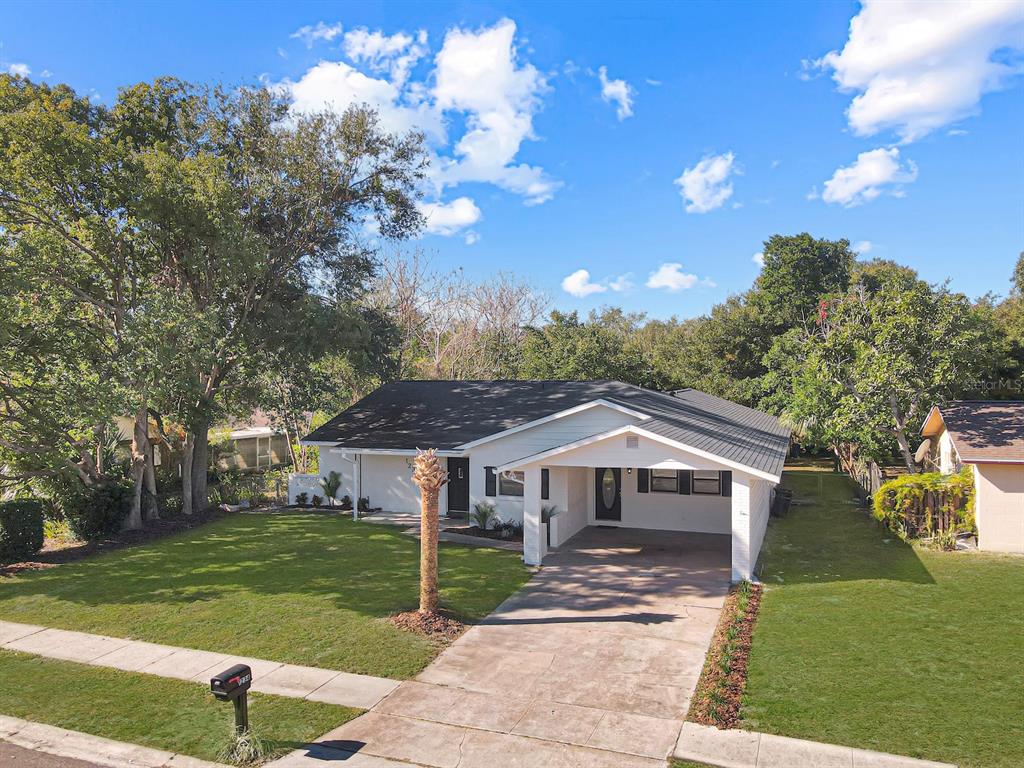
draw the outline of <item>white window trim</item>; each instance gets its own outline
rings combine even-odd
[[[653,493],[661,493],[679,495],[679,484],[678,471],[659,468],[653,468],[649,470],[649,491]],[[653,473],[657,471],[666,472],[671,472],[673,476],[674,488],[671,490],[655,488],[654,483],[655,477]],[[667,478],[659,478],[662,479],[669,479]]]

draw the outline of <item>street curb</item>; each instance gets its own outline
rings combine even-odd
[[[224,765],[170,752],[105,738],[13,717],[0,715],[0,741],[5,741],[20,747],[67,758],[80,760],[111,768],[231,768]]]

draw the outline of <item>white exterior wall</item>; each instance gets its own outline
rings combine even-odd
[[[565,496],[564,503],[559,503],[553,499],[547,503],[557,503],[560,514],[552,519],[551,545],[555,547],[560,546],[589,523],[587,489],[592,477],[592,471],[583,467],[559,467],[549,469],[553,491],[556,476],[560,484],[564,483]]]
[[[729,497],[695,494],[682,494],[651,491],[640,494],[637,489],[637,473],[635,468],[630,475],[624,467],[622,473],[622,520],[611,524],[635,528],[727,534],[731,531],[731,506]],[[590,475],[590,494],[595,494],[596,484],[592,469]],[[595,504],[590,503],[590,523],[597,523],[594,515]]]
[[[497,466],[586,437],[638,422],[638,418],[603,405],[590,408],[492,441],[468,450],[467,454],[470,458],[470,507],[481,501],[487,501],[495,504],[498,517],[504,520],[523,521],[523,497],[496,496],[488,498],[485,494],[485,466]],[[565,510],[565,503],[560,503],[559,507]],[[559,503],[552,499],[549,503]]]
[[[976,522],[978,530],[978,545],[980,550],[1015,553],[1024,553],[1024,464],[998,464],[974,464],[974,476],[976,492]]]
[[[415,513],[419,512],[420,504],[419,489],[412,480],[413,468],[413,457],[365,454],[361,458],[362,468],[361,496],[368,497],[370,506],[375,508],[379,507],[386,511]],[[440,507],[443,511],[446,505]]]
[[[959,471],[961,465],[954,444],[948,431],[944,429],[938,437],[939,457],[939,471],[944,474],[949,474]]]

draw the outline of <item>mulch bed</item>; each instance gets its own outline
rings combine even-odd
[[[29,560],[14,563],[0,564],[0,577],[13,576],[22,571],[44,569],[86,558],[96,554],[151,542],[176,533],[198,527],[228,514],[214,507],[188,516],[180,515],[171,518],[145,521],[141,530],[123,531],[109,538],[90,542],[59,542],[49,539],[45,541],[43,549]]]
[[[389,621],[398,628],[421,635],[440,643],[447,645],[457,639],[466,629],[466,625],[455,619],[442,613],[422,613],[417,610],[400,613],[389,617]]]
[[[501,531],[492,529],[482,529],[475,525],[467,526],[447,527],[443,529],[444,532],[502,541],[519,542],[523,541],[522,535],[514,535],[510,536],[506,535]]]
[[[740,610],[743,599],[742,587],[734,587],[727,598],[687,717],[691,721],[724,729],[739,727],[740,722],[740,707],[746,680],[752,633],[756,620],[762,593],[761,584],[749,584],[747,588],[745,611]]]

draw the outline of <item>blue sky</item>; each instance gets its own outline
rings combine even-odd
[[[0,68],[71,86],[109,103],[120,86],[169,74],[196,81],[269,82],[289,90],[300,109],[341,108],[353,98],[378,105],[389,127],[426,129],[435,161],[424,199],[432,232],[419,242],[439,268],[460,267],[476,279],[506,268],[548,293],[558,308],[585,310],[609,303],[656,316],[693,316],[749,286],[760,270],[753,257],[770,234],[808,231],[819,237],[846,237],[873,256],[897,260],[971,295],[1006,292],[1013,263],[1024,245],[1024,7],[1019,0],[985,3],[884,3],[447,3],[4,3],[0,20]]]

